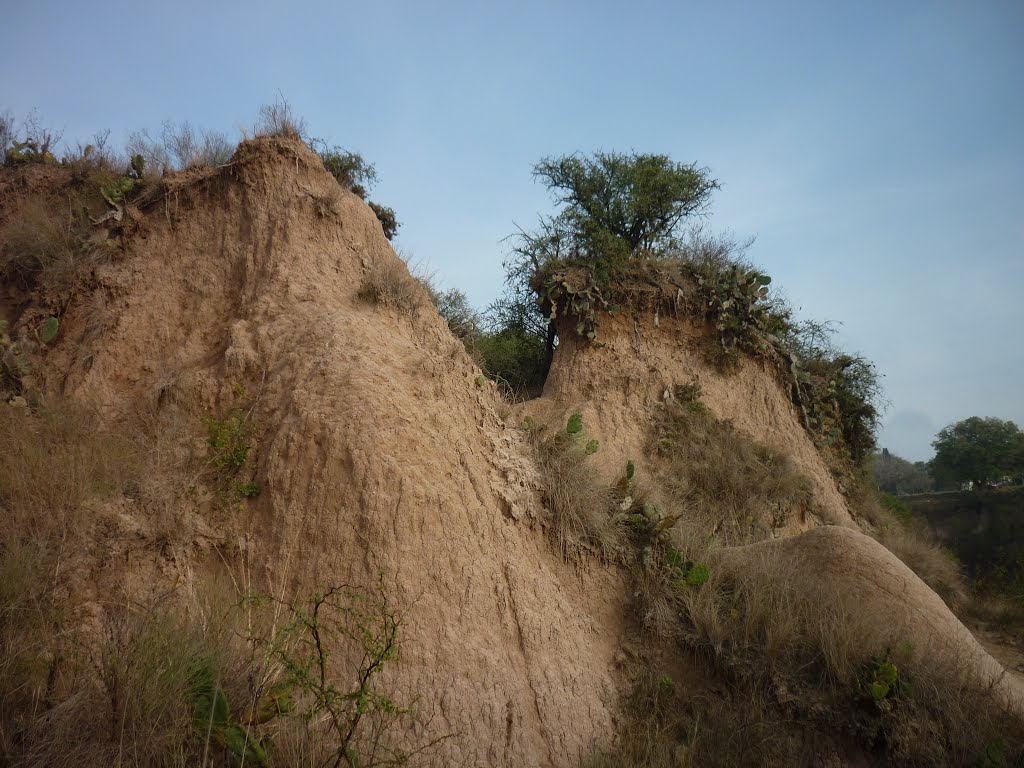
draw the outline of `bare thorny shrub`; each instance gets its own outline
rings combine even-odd
[[[288,101],[279,95],[273,104],[260,106],[256,135],[264,135],[305,139],[307,135],[307,126],[305,120],[297,116]]]
[[[164,172],[178,171],[198,166],[215,167],[229,163],[236,147],[224,133],[195,128],[188,120],[178,124],[165,120],[159,134],[154,137],[146,130],[135,131],[129,135],[127,150],[129,156],[142,156],[147,175],[158,176]]]

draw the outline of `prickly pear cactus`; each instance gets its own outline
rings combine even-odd
[[[574,413],[569,417],[565,432],[570,435],[574,435],[582,431],[583,425],[582,415],[579,413]]]
[[[51,344],[57,337],[59,330],[59,321],[56,317],[50,316],[43,324],[40,329],[39,337],[41,342],[46,345]]]

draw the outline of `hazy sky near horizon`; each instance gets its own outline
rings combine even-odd
[[[207,2],[89,4],[40,0],[6,7],[0,29],[0,108],[22,118],[32,109],[73,143],[108,128],[119,145],[131,130],[183,120],[239,138],[241,127],[252,127],[258,107],[282,94],[307,121],[312,134],[360,152],[376,165],[380,180],[371,197],[395,208],[402,225],[396,245],[482,307],[502,293],[504,237],[553,209],[548,193],[531,179],[531,167],[544,156],[601,150],[656,152],[708,167],[721,184],[707,226],[756,241],[747,255],[770,273],[801,316],[841,323],[840,342],[877,363],[889,402],[880,444],[912,460],[929,458],[935,431],[972,414],[1012,419],[1024,428],[1024,57],[1024,4],[1015,0],[830,3],[680,2],[337,2],[331,3]]]

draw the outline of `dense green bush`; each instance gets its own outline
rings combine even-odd
[[[507,384],[514,394],[522,396],[537,396],[542,390],[550,362],[547,358],[544,342],[535,336],[515,329],[505,329],[490,333],[483,333],[477,336],[473,347],[481,367],[489,377]]]
[[[374,165],[369,163],[358,153],[349,151],[337,145],[328,145],[323,139],[312,139],[309,146],[315,151],[323,162],[326,170],[334,176],[338,183],[361,198],[365,200],[368,190],[378,180]]]
[[[320,157],[326,170],[332,174],[341,186],[352,192],[365,201],[369,190],[377,180],[377,174],[374,166],[363,158],[361,154],[347,150],[337,145],[330,145],[322,139],[312,139],[309,143],[310,148]],[[379,221],[388,240],[392,240],[400,226],[394,210],[371,200],[367,202]]]
[[[373,201],[367,203],[376,216],[381,225],[386,238],[390,241],[393,240],[400,225],[396,217],[395,211],[389,207],[383,206]]]
[[[832,342],[833,329],[830,324],[809,321],[802,323],[788,323],[779,345],[790,357],[790,375],[794,400],[801,409],[807,429],[830,445],[840,441],[856,464],[860,464],[876,449],[876,435],[883,403],[880,377],[873,363],[860,355],[851,355],[838,350]]]

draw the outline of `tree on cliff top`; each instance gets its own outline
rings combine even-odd
[[[562,208],[545,229],[548,239],[553,235],[568,247],[573,256],[593,261],[616,261],[629,258],[659,256],[679,246],[679,227],[687,217],[705,211],[712,191],[720,185],[709,177],[707,169],[672,161],[667,155],[631,153],[627,154],[598,152],[591,158],[574,155],[544,159],[535,166],[533,173],[551,191]]]
[[[579,263],[593,266],[605,281],[630,260],[661,257],[681,246],[681,227],[687,217],[705,212],[712,192],[719,184],[708,176],[708,170],[693,165],[673,162],[667,155],[606,153],[598,152],[591,158],[574,155],[544,159],[534,167],[533,174],[553,193],[560,209],[554,216],[542,217],[539,229],[532,232],[521,230],[516,236],[512,254],[505,264],[510,293],[518,300],[531,293],[530,278],[551,262]]]
[[[557,263],[590,265],[602,282],[607,283],[630,261],[661,257],[681,246],[681,228],[687,218],[705,212],[712,192],[720,186],[704,167],[674,162],[666,155],[633,153],[597,152],[589,158],[578,154],[540,160],[532,172],[553,194],[559,209],[555,215],[541,218],[539,229],[529,232],[521,229],[514,237],[513,251],[505,262],[507,294],[490,308],[499,330],[511,328],[532,334],[542,341],[549,362],[555,341],[554,331],[540,308],[531,280],[546,267]]]

